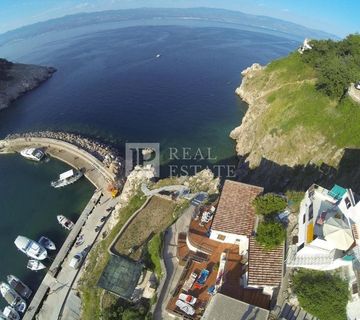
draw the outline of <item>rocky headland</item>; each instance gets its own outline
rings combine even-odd
[[[0,59],[0,109],[7,108],[15,100],[26,93],[38,87],[43,82],[50,78],[56,70],[56,68],[33,65],[14,63],[8,61],[4,59]]]
[[[242,83],[235,91],[249,106],[240,126],[230,132],[230,137],[236,141],[236,151],[239,158],[238,176],[241,181],[264,186],[268,191],[284,191],[288,189],[303,190],[309,187],[314,182],[330,187],[334,182],[360,192],[360,169],[358,162],[360,155],[360,139],[357,133],[358,127],[357,117],[360,113],[360,108],[347,94],[339,98],[330,96],[319,90],[318,81],[319,72],[306,59],[306,54],[302,55],[295,52],[286,57],[272,62],[264,67],[256,63],[242,72]]]

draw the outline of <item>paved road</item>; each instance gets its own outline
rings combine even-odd
[[[174,289],[177,284],[184,269],[184,267],[179,265],[178,260],[176,256],[177,248],[177,242],[178,234],[183,232],[187,233],[191,218],[195,211],[195,207],[191,205],[181,216],[167,231],[164,238],[164,255],[163,257],[166,269],[167,274],[166,278],[164,282],[163,288],[159,295],[158,301],[154,313],[154,320],[163,319],[175,319],[169,315],[166,310],[165,310],[171,296],[171,293]]]
[[[41,308],[38,314],[38,319],[41,320],[58,319],[64,303],[66,300],[70,292],[76,290],[77,283],[75,280],[82,271],[76,270],[69,266],[69,263],[72,257],[77,253],[85,250],[91,247],[101,231],[96,232],[95,228],[101,224],[100,219],[107,214],[106,208],[115,205],[117,200],[109,198],[108,196],[103,196],[98,204],[87,220],[81,231],[84,236],[84,243],[77,248],[73,247],[63,262],[61,271],[57,275],[56,279],[52,279],[49,284],[50,288],[48,295]],[[70,304],[68,308],[72,308]]]

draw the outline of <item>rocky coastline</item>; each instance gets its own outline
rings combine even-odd
[[[49,79],[56,71],[56,69],[52,67],[39,66],[26,64],[13,63],[4,59],[0,59],[0,110],[9,107],[11,103],[26,93],[38,87],[42,83]]]

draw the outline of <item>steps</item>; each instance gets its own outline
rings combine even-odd
[[[318,319],[305,311],[305,310],[298,306],[294,306],[287,304],[289,303],[284,303],[282,307],[277,306],[277,312],[274,312],[275,318],[281,320],[316,320]]]

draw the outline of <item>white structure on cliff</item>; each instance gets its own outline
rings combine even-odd
[[[360,242],[359,238],[360,230],[360,198],[349,189],[345,189],[335,184],[331,191],[317,185],[313,185],[307,191],[304,198],[301,203],[298,221],[299,228],[297,244],[289,247],[287,262],[287,267],[300,267],[319,270],[332,270],[342,266],[352,266],[360,269]]]
[[[312,48],[312,46],[310,44],[310,39],[306,38],[305,37],[303,44],[303,45],[298,48],[298,52],[301,54],[303,54],[303,52],[307,50],[311,50]]]

